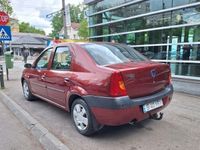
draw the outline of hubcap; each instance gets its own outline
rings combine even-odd
[[[23,86],[24,95],[27,99],[29,95],[29,88],[27,83],[25,81],[23,85]]]
[[[83,131],[84,130],[87,128],[88,124],[88,116],[87,116],[85,108],[80,104],[76,104],[74,107],[73,112],[73,118],[78,129]]]

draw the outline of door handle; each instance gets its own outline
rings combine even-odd
[[[44,74],[41,76],[41,80],[45,80],[46,76],[46,74]]]
[[[64,78],[64,82],[67,83],[71,82],[70,81],[70,79],[68,78]]]

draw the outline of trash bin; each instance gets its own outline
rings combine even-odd
[[[12,69],[13,67],[14,57],[13,56],[13,52],[9,51],[5,52],[4,54],[6,66],[7,69]]]

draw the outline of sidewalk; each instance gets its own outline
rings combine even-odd
[[[3,61],[4,60],[4,56],[0,56],[0,61]]]
[[[27,110],[23,108],[22,108],[20,103],[16,103],[11,95],[15,94],[19,95],[17,96],[21,102],[25,102],[27,106],[28,102],[24,99],[22,92],[22,90],[20,80],[24,64],[23,62],[15,62],[14,68],[9,70],[9,76],[10,80],[9,81],[5,80],[5,89],[1,90],[0,88],[0,102],[2,102],[10,109],[10,113],[13,113],[16,117],[16,119],[19,119],[21,123],[21,127],[27,130],[34,139],[38,141],[44,149],[53,150],[68,150],[68,148],[57,138],[50,132],[41,124],[34,118],[38,118],[36,117],[32,117],[31,111],[27,112]],[[18,150],[17,148],[9,149],[8,147],[8,150]],[[20,142],[21,141],[17,139],[19,138],[15,139],[16,142]],[[25,148],[25,150],[33,150],[30,148]],[[0,141],[2,136],[0,131]],[[39,112],[34,110],[33,110],[33,112]],[[2,149],[0,145],[0,150]],[[23,149],[23,148],[18,149],[20,150]],[[29,62],[32,60],[28,60]],[[44,114],[43,117],[45,116]],[[5,122],[7,121],[6,119]],[[0,144],[1,146],[1,141]]]
[[[33,136],[29,133],[29,131],[25,129],[21,123],[8,109],[0,100],[0,122],[0,149],[3,150],[42,150],[42,148],[38,141],[34,140]]]

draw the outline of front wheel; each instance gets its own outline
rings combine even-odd
[[[25,79],[23,82],[23,90],[24,98],[25,96],[26,100],[31,101],[35,98],[34,97],[31,92],[27,81]]]
[[[94,122],[97,124],[88,106],[85,102],[85,101],[79,98],[80,99],[76,99],[73,103],[71,109],[71,116],[75,125],[76,128],[80,134],[88,136],[92,134],[98,130],[95,129]]]

